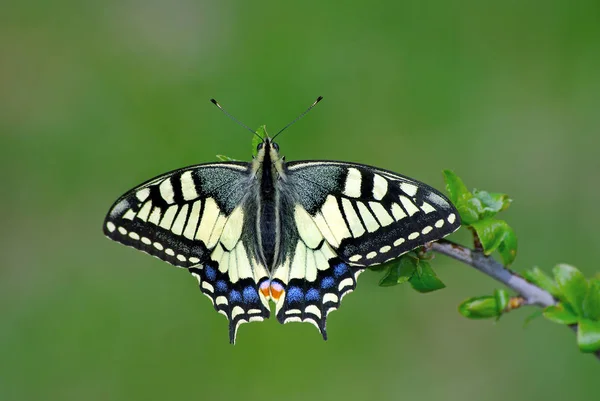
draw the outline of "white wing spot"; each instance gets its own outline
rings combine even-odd
[[[148,219],[148,222],[158,225],[160,221],[161,215],[161,209],[158,207],[154,207]]]
[[[354,285],[354,280],[353,282],[352,278],[346,278],[339,283],[338,287],[338,291],[342,291],[345,287],[350,287]]]
[[[377,252],[373,251],[371,252],[369,252],[366,256],[367,259],[372,259],[377,256]]]
[[[174,203],[174,193],[170,177],[167,177],[159,186],[159,190],[161,195],[166,202],[170,204]]]
[[[369,232],[373,232],[377,231],[380,227],[376,220],[366,206],[361,202],[357,202],[357,206],[360,214],[364,223],[365,223],[366,227]]]
[[[422,210],[427,214],[433,212],[435,212],[435,208],[428,203],[427,202],[423,202],[423,204],[421,207]]]
[[[434,224],[436,228],[441,228],[444,224],[444,220],[442,219],[440,219]]]
[[[148,197],[150,194],[150,189],[148,188],[144,188],[136,192],[136,196],[140,202],[144,202]]]
[[[150,245],[152,243],[150,239],[146,237],[142,237],[141,240],[141,242],[147,245]]]
[[[396,221],[398,221],[402,219],[407,216],[405,212],[402,209],[399,204],[394,202],[391,208],[392,214]]]
[[[411,200],[410,201],[407,197],[400,195],[400,200],[404,208],[410,217],[414,214],[420,210],[413,204]]]
[[[385,253],[391,250],[391,246],[387,245],[382,247],[381,247],[379,251],[381,253]]]
[[[132,209],[128,209],[126,213],[124,214],[122,218],[125,219],[132,220],[134,219],[136,215],[134,211]]]
[[[159,226],[166,229],[170,229],[176,214],[178,210],[178,206],[177,205],[173,205],[168,208],[164,214]]]
[[[202,241],[206,244],[208,241],[216,221],[219,215],[219,209],[216,203],[213,198],[207,198],[205,201],[205,205],[200,224],[196,233],[195,238]]]
[[[196,264],[200,261],[200,259],[196,257],[190,257],[189,260],[189,262]]]
[[[453,224],[455,221],[456,217],[454,213],[453,213],[449,215],[447,219],[450,224]]]
[[[214,287],[209,283],[205,281],[203,281],[202,284],[202,288],[206,289],[209,292],[213,293],[214,291]]]
[[[232,311],[231,316],[232,314],[232,319],[236,319],[234,318],[239,315],[244,313],[244,310],[239,306],[235,306]]]
[[[157,242],[154,242],[153,245],[155,248],[161,251],[164,249],[163,245]]]
[[[306,313],[310,313],[318,317],[319,318],[321,318],[321,313],[319,309],[316,305],[310,305],[306,307],[305,310]]]
[[[400,238],[394,242],[393,245],[393,246],[397,247],[401,245],[401,244],[405,242],[405,239],[404,238]]]
[[[189,205],[185,204],[181,209],[175,220],[171,229],[172,232],[177,235],[181,235],[183,231],[185,223],[187,219],[187,213]]]
[[[351,229],[352,234],[355,238],[359,237],[365,233],[365,229],[362,224],[359,217],[354,209],[350,200],[343,198],[342,201],[342,205],[346,218],[350,226],[350,231]]]
[[[227,305],[228,303],[228,301],[226,297],[224,296],[218,296],[215,301],[216,305]]]
[[[192,175],[192,171],[185,171],[181,176],[180,180],[182,193],[184,200],[188,201],[196,199],[198,195]]]
[[[130,237],[135,240],[139,240],[140,238],[140,237],[137,233],[133,232],[129,232],[129,237]]]
[[[338,296],[332,293],[326,293],[323,297],[323,303],[331,302],[336,303],[338,302]]]
[[[388,188],[388,182],[386,179],[381,176],[377,174],[375,174],[373,180],[373,195],[376,200],[380,200],[386,195]]]
[[[420,234],[418,232],[414,232],[410,234],[409,234],[408,238],[409,240],[413,240],[417,238]]]
[[[345,222],[342,214],[338,206],[337,200],[333,195],[328,195],[326,200],[321,210],[324,218],[338,243],[342,241],[345,238],[351,237],[351,234]]]
[[[107,222],[106,225],[107,228],[109,232],[114,232],[116,228],[115,224],[111,222]]]
[[[415,185],[407,183],[403,183],[401,184],[400,185],[400,189],[409,196],[412,197],[416,196],[417,190],[418,189]]]
[[[369,202],[369,205],[375,214],[376,217],[380,224],[384,227],[389,225],[393,223],[395,221],[394,220],[381,204],[377,202]]]
[[[190,214],[188,220],[187,218],[187,223],[183,232],[183,236],[189,239],[194,239],[194,238],[200,217],[200,214],[202,202],[201,200],[197,200],[192,206]]]
[[[185,256],[180,254],[179,254],[176,256],[179,261],[184,262],[187,260]]]
[[[144,204],[140,210],[137,215],[138,218],[143,221],[147,221],[149,215],[152,208],[152,201],[150,200]]]
[[[433,227],[429,226],[427,226],[423,228],[422,233],[423,234],[427,234],[433,230]]]
[[[356,262],[360,260],[361,258],[362,260],[362,255],[357,254],[352,256],[348,259],[352,262]]]
[[[345,183],[345,187],[343,191],[343,194],[350,197],[357,198],[361,196],[361,186],[362,176],[359,170],[355,168],[349,168],[348,171]]]
[[[118,230],[122,235],[126,235],[127,234],[127,230],[123,227],[119,227]]]
[[[175,254],[173,250],[174,249],[169,248],[168,247],[165,251],[166,254],[170,256],[174,256]]]

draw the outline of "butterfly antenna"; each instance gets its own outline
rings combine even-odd
[[[213,98],[209,100],[215,105],[227,116],[239,125],[243,127],[251,132],[262,140],[265,140],[254,130],[253,130],[238,120],[229,113]]]
[[[310,110],[320,102],[323,98],[322,96],[319,96],[313,104],[308,107],[305,111],[279,131],[276,135],[271,138],[274,139],[286,129],[295,123],[300,119],[306,115]]]

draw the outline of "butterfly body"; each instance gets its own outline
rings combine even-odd
[[[326,315],[340,306],[341,299],[355,288],[358,275],[367,267],[386,262],[428,242],[434,241],[456,230],[461,225],[457,211],[443,195],[425,184],[386,170],[359,164],[327,161],[303,161],[286,163],[279,153],[279,146],[266,136],[251,163],[229,162],[197,165],[164,174],[129,191],[115,202],[105,219],[104,232],[109,238],[148,253],[174,265],[188,269],[198,280],[201,291],[211,299],[215,309],[229,320],[229,341],[234,342],[239,324],[270,317],[270,302],[275,302],[277,319],[282,323],[302,321],[314,324],[326,339]]]

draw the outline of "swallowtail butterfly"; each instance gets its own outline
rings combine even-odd
[[[200,289],[229,321],[229,340],[234,344],[239,324],[261,320],[270,317],[270,300],[275,303],[275,312],[279,322],[308,322],[314,324],[326,340],[326,320],[329,313],[339,307],[343,297],[355,289],[357,278],[366,268],[392,260],[413,249],[446,236],[460,227],[459,213],[444,195],[423,183],[387,170],[355,163],[332,161],[307,161],[285,162],[274,139],[265,134],[257,148],[257,154],[251,162],[223,162],[195,165],[163,174],[136,187],[119,198],[111,208],[104,222],[103,231],[110,239],[135,248],[189,271],[198,281]]]

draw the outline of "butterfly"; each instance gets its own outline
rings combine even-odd
[[[444,195],[424,183],[390,171],[362,164],[334,161],[305,161],[285,162],[274,139],[282,130],[271,138],[265,132],[257,146],[256,155],[251,162],[230,161],[195,165],[166,173],[137,186],[120,197],[109,210],[103,225],[104,234],[110,239],[142,251],[178,267],[185,268],[197,279],[200,289],[212,302],[216,311],[228,318],[230,343],[235,343],[237,330],[242,323],[261,321],[271,316],[270,302],[275,302],[275,313],[279,323],[310,322],[327,338],[326,323],[328,313],[339,308],[343,297],[355,289],[359,274],[369,267],[391,261],[416,248],[452,233],[460,227],[460,218],[456,209]],[[306,111],[284,129],[300,118],[323,98],[319,97]]]

